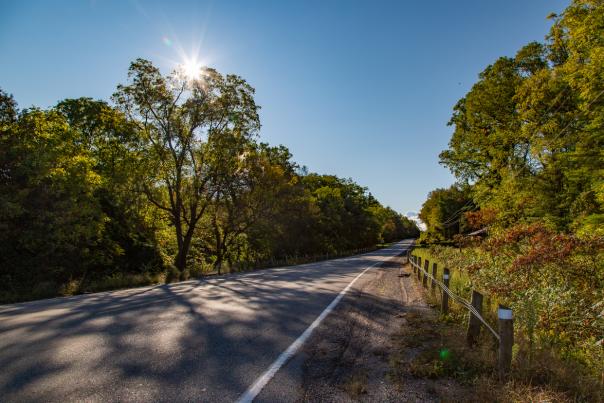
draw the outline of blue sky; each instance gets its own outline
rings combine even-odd
[[[117,84],[125,81],[129,62],[138,57],[148,58],[167,73],[182,59],[182,53],[199,55],[200,60],[222,72],[239,74],[256,88],[256,102],[261,105],[262,141],[289,146],[296,161],[313,171],[350,177],[367,188],[383,203],[403,213],[419,210],[430,189],[451,185],[454,179],[438,162],[438,153],[446,147],[453,128],[446,126],[454,103],[468,91],[481,70],[500,56],[513,55],[523,45],[534,40],[542,41],[552,23],[545,17],[551,12],[561,12],[569,2],[553,0],[461,1],[196,1],[20,1],[0,1],[0,87],[13,94],[21,107],[53,105],[62,98],[86,96],[108,100]]]

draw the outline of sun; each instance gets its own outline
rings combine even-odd
[[[174,73],[177,79],[185,82],[191,84],[198,82],[205,82],[210,69],[208,67],[212,61],[212,56],[208,54],[207,49],[201,52],[201,42],[193,43],[187,52],[177,38],[171,38],[164,36],[161,41],[167,46],[170,47],[175,54],[176,58],[168,57],[166,59],[169,64],[173,67],[172,73]]]
[[[202,75],[202,64],[195,58],[185,58],[183,62],[180,66],[182,73],[187,79],[192,81],[200,79]]]

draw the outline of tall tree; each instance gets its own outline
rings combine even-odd
[[[186,268],[187,258],[196,227],[214,198],[222,192],[222,186],[229,181],[222,176],[224,161],[212,154],[220,149],[213,144],[223,143],[225,136],[237,136],[243,140],[251,139],[260,127],[258,109],[253,99],[254,90],[240,77],[233,75],[224,76],[209,68],[201,69],[194,78],[178,70],[165,77],[150,61],[139,59],[130,65],[128,84],[119,86],[113,98],[116,103],[141,132],[144,140],[140,148],[149,178],[141,184],[141,189],[151,203],[166,214],[174,227],[177,249],[174,261],[176,268],[182,272]]]
[[[604,109],[604,36],[604,4],[598,0],[576,0],[559,16],[553,15],[554,24],[545,44],[531,43],[519,50],[514,58],[500,58],[480,74],[479,80],[465,97],[457,103],[450,123],[456,127],[448,149],[441,153],[441,162],[450,168],[461,181],[473,184],[476,202],[497,212],[498,225],[507,226],[517,222],[541,220],[560,230],[575,230],[585,233],[602,232],[604,220],[604,157],[604,122],[602,118]]]
[[[420,219],[426,224],[427,230],[423,235],[423,239],[430,241],[434,241],[451,240],[454,235],[462,233],[468,229],[464,220],[464,213],[473,210],[475,207],[467,188],[463,188],[457,185],[454,185],[447,189],[437,189],[429,193],[427,200],[423,204],[419,214]]]

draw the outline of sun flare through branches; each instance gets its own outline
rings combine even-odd
[[[201,78],[203,74],[203,67],[202,63],[198,61],[196,57],[190,58],[185,56],[183,62],[179,65],[179,69],[181,73],[187,80],[192,81],[197,80]]]

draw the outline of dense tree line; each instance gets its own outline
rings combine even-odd
[[[456,184],[446,189],[439,188],[430,192],[419,213],[419,217],[426,226],[426,230],[419,239],[423,242],[441,242],[451,240],[457,235],[466,233],[473,228],[466,218],[466,214],[476,209],[476,207],[471,197],[469,187]]]
[[[112,104],[88,98],[68,99],[45,111],[37,108],[19,110],[13,98],[0,90],[0,300],[9,301],[155,281],[183,279],[206,270],[244,267],[248,262],[294,256],[340,253],[417,235],[416,225],[391,209],[384,207],[364,188],[351,181],[328,175],[309,174],[293,161],[286,147],[272,147],[257,140],[260,124],[253,88],[237,75],[224,75],[206,68],[194,79],[177,71],[165,77],[147,60],[136,60],[130,67],[127,84],[118,86]]]
[[[514,57],[501,57],[483,71],[472,88],[455,106],[450,123],[455,129],[448,148],[440,154],[441,162],[452,170],[464,189],[466,198],[471,198],[473,204],[487,215],[482,223],[504,228],[523,222],[542,222],[556,231],[569,231],[581,234],[604,234],[604,35],[604,6],[602,1],[574,1],[561,16],[551,15],[554,23],[545,43],[533,42],[520,49]],[[443,191],[434,191],[421,211],[430,231],[450,238],[455,232],[444,234],[439,229],[463,201],[457,198],[455,186],[447,192],[452,203],[442,203]],[[463,215],[458,214],[454,219],[463,222]],[[433,212],[434,205],[449,206],[440,208]]]

